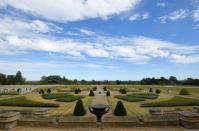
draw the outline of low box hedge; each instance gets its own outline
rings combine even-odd
[[[73,96],[69,96],[61,98],[57,98],[56,101],[63,102],[72,102],[78,100],[79,100],[85,97],[85,96],[80,95],[82,96],[77,96],[71,95]]]
[[[166,107],[181,106],[198,106],[199,104],[199,99],[189,98],[182,97],[178,96],[175,96],[175,97],[169,100],[164,101],[156,102],[145,103],[140,106],[143,107]]]
[[[12,106],[27,107],[59,107],[59,105],[57,104],[52,103],[48,103],[38,102],[30,100],[23,96],[20,97],[5,99],[0,100],[0,106]]]
[[[72,94],[66,93],[53,93],[49,94],[42,94],[42,97],[45,99],[54,99],[66,97],[70,96],[74,96]]]

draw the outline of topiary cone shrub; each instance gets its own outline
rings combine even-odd
[[[40,91],[39,89],[39,94],[44,94],[45,93],[43,89],[41,89]]]
[[[156,89],[155,93],[156,91],[156,94],[160,94],[161,92],[161,90],[160,89]]]
[[[126,110],[122,102],[120,101],[118,101],[114,111],[114,114],[117,116],[126,116],[127,114]]]
[[[189,95],[191,94],[187,91],[189,90],[184,89],[181,89],[180,93],[179,91],[179,95]]]
[[[107,89],[105,85],[103,88],[104,91],[107,91]]]
[[[121,88],[120,90],[121,94],[126,94],[126,89],[125,88]]]
[[[93,87],[93,89],[91,90],[96,91],[97,89],[97,87]]]
[[[151,92],[152,94],[153,90],[152,87],[151,89],[150,87],[149,92]]]
[[[79,88],[77,89],[80,94],[81,90],[81,89]]]
[[[73,115],[76,116],[82,116],[86,114],[86,111],[83,104],[82,100],[78,100],[74,109]]]
[[[109,89],[106,93],[106,96],[110,96],[110,92]]]
[[[76,88],[74,92],[74,94],[78,94],[79,92],[80,91]]]
[[[47,89],[47,93],[50,94],[51,93],[51,89]]]
[[[92,91],[94,90],[90,90],[89,95],[90,96],[95,96],[94,92]]]

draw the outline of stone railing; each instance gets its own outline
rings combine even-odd
[[[6,113],[1,113],[0,116],[0,129],[11,129],[15,127],[16,125],[17,127],[17,120],[19,119],[20,115],[20,113],[18,112],[4,112]]]

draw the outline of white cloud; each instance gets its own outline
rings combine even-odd
[[[143,12],[145,13],[137,13],[129,17],[130,22],[131,21],[140,20],[148,19],[150,16],[151,15],[147,12]]]
[[[113,15],[117,15],[121,13],[122,12],[127,11],[134,8],[141,0],[42,0],[42,2],[39,0],[1,0],[0,2],[0,6],[4,6],[8,5],[25,12],[31,13],[36,16],[55,21],[65,21],[63,22],[82,20],[90,18],[101,18],[105,19],[110,16]]]
[[[161,22],[162,23],[166,23],[166,21],[171,20],[172,21],[182,19],[184,19],[190,15],[190,11],[187,9],[179,9],[177,10],[176,10],[172,12],[167,15],[159,17],[159,19]]]
[[[188,64],[193,63],[198,63],[199,61],[199,55],[197,54],[198,55],[194,55],[188,56],[190,55],[186,56],[188,55],[184,55],[172,54],[171,56],[171,60],[175,62],[176,63]]]
[[[192,18],[193,16],[194,21],[199,21],[199,8],[195,10],[193,12]]]
[[[157,3],[156,4],[156,5],[161,7],[165,7],[167,4],[163,2],[159,2]]]
[[[95,32],[85,29],[79,29],[79,31],[83,34],[90,36],[92,36],[96,34]]]

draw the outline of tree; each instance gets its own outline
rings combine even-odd
[[[90,90],[89,95],[90,96],[95,96],[94,92],[92,91],[94,90]]]
[[[151,92],[152,94],[153,90],[152,87],[151,89],[150,87],[149,92]]]
[[[187,91],[189,90],[187,90],[183,88],[182,90],[181,88],[181,92],[180,90],[179,95],[189,95],[191,94]]]
[[[7,79],[5,74],[1,74],[0,72],[0,85],[4,85],[7,84]]]
[[[74,109],[73,115],[76,116],[81,116],[85,115],[86,111],[83,104],[82,100],[78,100]]]
[[[122,83],[118,80],[115,81],[116,85],[118,85]]]
[[[51,93],[51,89],[47,89],[47,91],[46,91],[49,95]]]
[[[110,96],[110,92],[109,89],[106,93],[106,96]]]
[[[126,116],[127,114],[126,110],[122,102],[120,101],[118,101],[114,111],[114,114],[117,116]]]
[[[16,84],[15,80],[16,82],[15,77],[14,75],[13,75],[8,75],[7,78],[7,84],[10,85]]]
[[[17,85],[18,83],[20,85],[25,83],[25,81],[22,76],[22,73],[19,71],[18,70],[15,77],[15,81]]]

